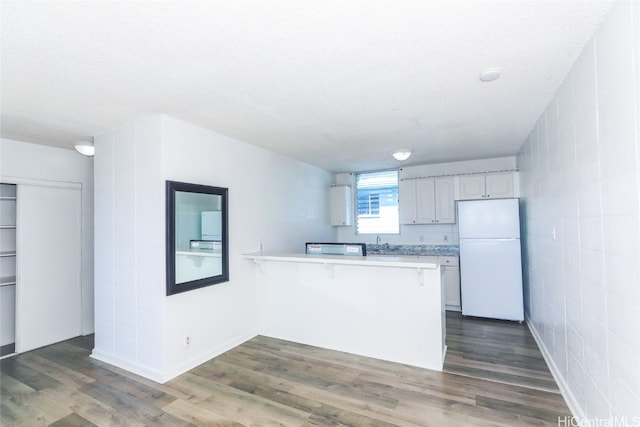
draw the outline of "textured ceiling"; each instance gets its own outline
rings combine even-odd
[[[261,0],[193,1],[1,1],[1,137],[69,148],[72,141],[87,138],[148,113],[164,113],[332,171],[362,171],[397,166],[389,154],[394,148],[410,147],[415,153],[406,164],[420,164],[514,155],[610,7],[609,1],[514,0],[492,1]],[[484,67],[503,67],[502,79],[483,84],[477,77]]]

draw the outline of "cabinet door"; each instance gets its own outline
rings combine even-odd
[[[514,180],[513,173],[503,173],[499,174],[494,174],[486,175],[486,198],[510,198],[514,197]]]
[[[435,215],[436,223],[455,223],[455,213],[454,192],[453,185],[454,187],[454,182],[453,178],[440,178],[434,180],[435,198]]]
[[[460,176],[459,179],[460,200],[468,200],[481,199],[485,198],[485,175],[466,175],[464,176]]]
[[[331,220],[331,226],[350,226],[352,223],[352,204],[351,187],[347,185],[342,186],[332,186],[330,189]]]
[[[442,277],[443,277],[445,292],[445,304],[451,308],[459,308],[461,304],[460,283],[460,278],[459,267],[446,267],[442,267],[443,272]]]
[[[416,223],[423,224],[431,224],[436,222],[435,190],[433,179],[421,179],[415,181],[416,185]]]
[[[400,224],[416,224],[416,183],[415,179],[410,181],[400,181],[398,186],[399,196],[399,220]]]

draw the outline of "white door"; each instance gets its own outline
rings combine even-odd
[[[81,335],[81,187],[51,187],[50,186],[26,185],[18,185],[17,224],[17,274],[16,297],[17,301],[16,348],[17,352],[23,352]]]
[[[520,239],[475,239],[475,240],[460,240],[460,262],[461,284],[462,314],[466,316],[474,316],[499,319],[520,321],[524,320]]]
[[[519,203],[518,199],[499,199],[493,200],[462,201],[458,202],[458,227],[460,239],[485,238],[520,238],[519,211]]]

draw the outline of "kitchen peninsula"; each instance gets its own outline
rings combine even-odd
[[[436,257],[382,256],[353,257],[349,256],[253,253],[243,256],[258,265],[255,270],[258,296],[258,333],[267,336],[340,351],[441,371],[445,353],[445,315],[440,267]]]

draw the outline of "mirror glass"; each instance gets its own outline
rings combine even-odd
[[[229,280],[228,265],[227,188],[225,188],[167,181],[167,295],[224,282]]]

